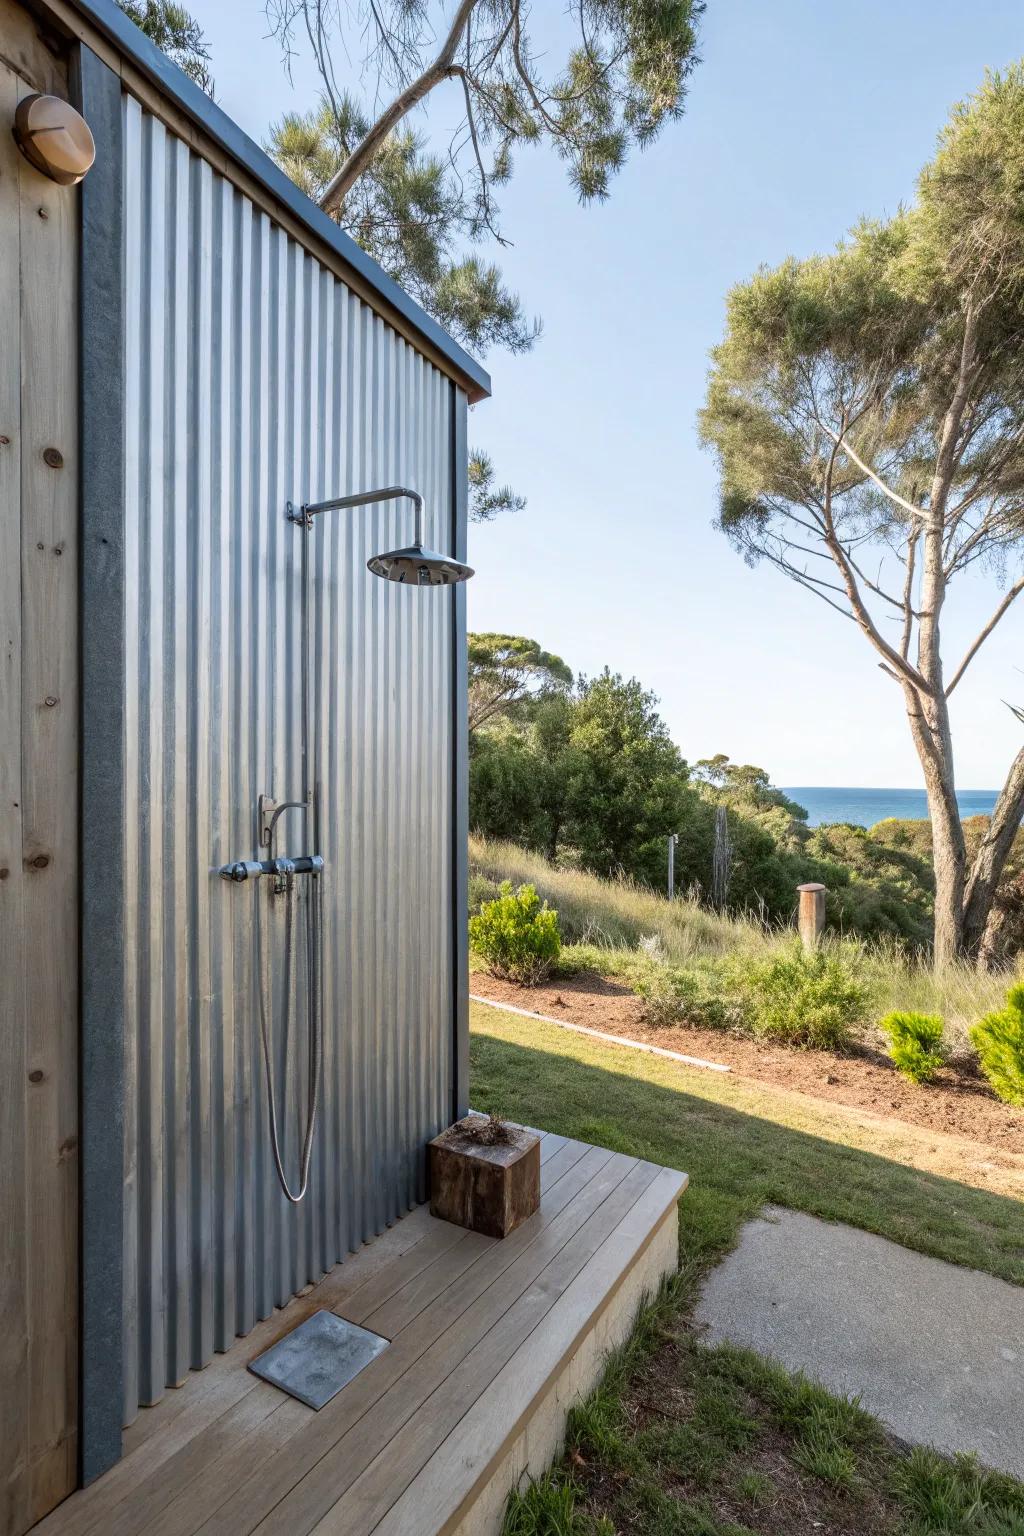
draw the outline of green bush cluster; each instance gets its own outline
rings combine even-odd
[[[525,884],[514,890],[510,881],[503,881],[496,899],[482,902],[479,912],[470,919],[469,934],[471,946],[486,961],[493,975],[527,985],[536,985],[548,975],[559,957],[561,945],[557,913],[541,900],[534,886]]]
[[[853,1029],[865,1019],[869,995],[845,957],[826,948],[808,953],[796,944],[787,952],[749,967],[744,980],[751,1030],[756,1035],[795,1046],[834,1051],[848,1047]]]
[[[981,1067],[997,1095],[1006,1102],[1015,1105],[1024,1105],[1024,983],[1010,987],[1005,1008],[985,1016],[970,1029],[970,1038],[979,1055]]]
[[[945,1061],[959,1059],[968,1035],[984,1072],[996,1094],[1009,1105],[1024,1106],[1024,982],[1005,992],[1006,978],[961,966],[935,971],[900,950],[829,938],[817,952],[807,956],[793,938],[715,914],[684,900],[670,904],[629,881],[601,881],[582,871],[555,868],[515,847],[475,846],[470,886],[471,910],[478,914],[519,887],[539,909],[538,889],[558,904],[555,930],[565,942],[539,969],[529,961],[525,979],[540,979],[549,969],[566,978],[590,971],[617,978],[639,997],[642,1019],[651,1026],[680,1024],[725,1029],[795,1045],[839,1051],[849,1045],[858,1027],[879,1017],[894,1065],[912,1081],[929,1084]],[[503,954],[491,970],[521,979],[522,967],[502,971]],[[474,929],[474,947],[483,954],[478,924]],[[895,836],[899,825],[885,822],[882,826]]]
[[[941,1016],[905,1011],[893,1011],[883,1017],[879,1026],[890,1042],[889,1054],[894,1064],[901,1073],[915,1083],[921,1084],[931,1082],[946,1059],[943,1044],[944,1025]]]

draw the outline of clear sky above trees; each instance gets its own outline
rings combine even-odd
[[[544,156],[501,191],[502,224],[516,244],[500,254],[503,272],[544,320],[545,337],[528,358],[490,357],[496,398],[476,413],[471,434],[530,501],[527,510],[473,531],[472,627],[528,634],[592,672],[608,661],[655,687],[676,740],[691,759],[719,749],[767,765],[777,782],[919,784],[919,775],[891,683],[862,666],[857,638],[838,617],[814,614],[767,571],[747,571],[711,527],[716,505],[714,465],[698,448],[693,420],[703,395],[707,350],[721,335],[725,291],[761,263],[825,249],[858,215],[890,213],[908,194],[952,102],[978,85],[986,65],[1003,66],[1024,52],[1019,7],[1013,0],[981,0],[965,26],[963,9],[944,0],[866,1],[852,30],[844,11],[808,0],[732,0],[711,6],[702,26],[702,66],[693,77],[687,113],[647,154],[630,162],[606,208],[577,209],[558,163]],[[280,112],[304,105],[317,89],[312,69],[296,61],[294,91],[285,81],[259,5],[246,0],[194,0],[212,49],[218,100],[257,139]],[[1018,625],[1008,629],[955,695],[959,781],[968,788],[994,785],[1020,730],[999,700],[1021,692],[1024,650]],[[950,621],[967,643],[991,606],[991,592],[981,576],[968,584]],[[446,107],[438,98],[426,126],[444,131]]]

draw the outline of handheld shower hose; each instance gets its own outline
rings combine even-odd
[[[306,920],[306,987],[309,1012],[309,1040],[306,1123],[302,1141],[298,1190],[291,1189],[284,1167],[278,1121],[277,1100],[270,1033],[269,966],[263,939],[261,881],[255,881],[257,962],[259,970],[259,1009],[262,1050],[267,1090],[271,1146],[277,1176],[284,1195],[293,1205],[301,1202],[307,1192],[318,1105],[323,1022],[322,969],[323,900],[321,878],[314,876],[311,881]],[[295,889],[290,883],[284,893],[286,902],[285,927],[284,1014],[285,1036],[287,1040],[295,951],[294,936]]]

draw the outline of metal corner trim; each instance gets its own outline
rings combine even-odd
[[[124,442],[125,406],[122,117],[120,79],[83,43],[75,51],[73,74],[76,103],[90,124],[100,153],[80,188],[79,315],[81,770],[80,837],[80,1269],[79,1476],[85,1485],[120,1458],[123,1396],[124,1128],[124,723],[125,695],[124,608]]]

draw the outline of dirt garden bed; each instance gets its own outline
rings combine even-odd
[[[811,1050],[797,1050],[722,1031],[678,1026],[648,1027],[641,1018],[641,1000],[619,981],[590,973],[536,987],[520,987],[479,971],[472,976],[472,992],[481,997],[728,1065],[744,1077],[901,1120],[907,1123],[1013,1152],[1024,1151],[1024,1112],[1002,1104],[970,1062],[953,1062],[942,1070],[934,1084],[921,1088],[902,1078],[885,1055],[865,1044],[842,1056]]]

